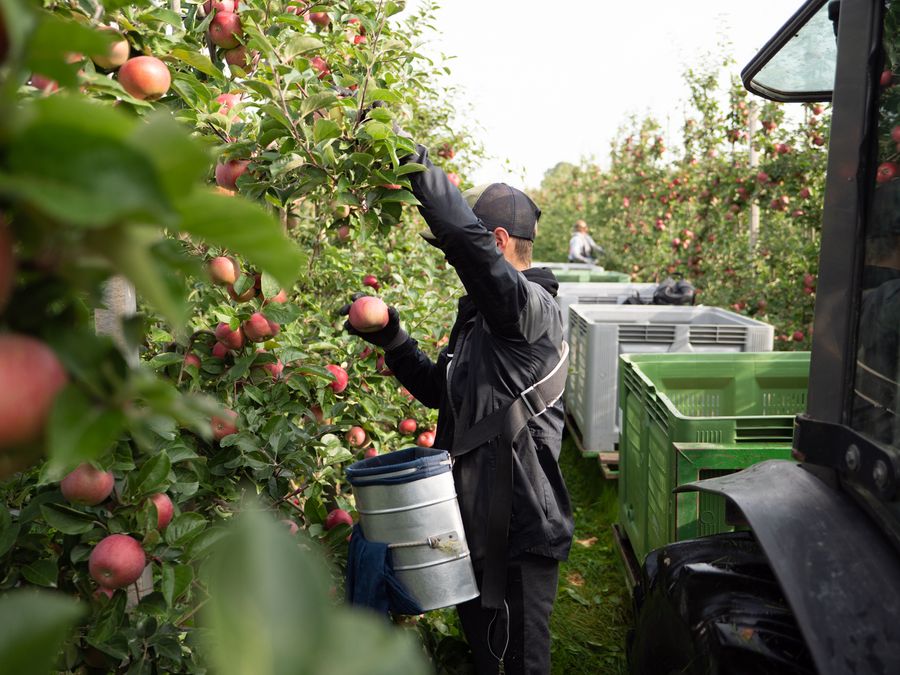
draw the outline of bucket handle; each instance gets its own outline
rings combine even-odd
[[[422,546],[427,546],[433,549],[437,549],[447,553],[455,553],[463,550],[463,545],[456,531],[436,535],[422,540],[394,543],[388,545],[388,549],[403,548],[410,548]]]

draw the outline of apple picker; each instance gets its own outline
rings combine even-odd
[[[434,447],[448,450],[453,458],[452,474],[481,597],[457,605],[462,625],[473,652],[477,673],[550,673],[549,618],[556,595],[559,560],[566,560],[572,540],[573,522],[568,493],[558,464],[564,420],[560,398],[565,382],[568,348],[562,338],[562,316],[554,299],[558,286],[551,270],[531,268],[531,252],[541,210],[523,192],[499,182],[460,193],[441,169],[433,165],[425,148],[420,145],[403,161],[421,163],[427,170],[409,175],[412,187],[430,231],[422,235],[443,252],[465,287],[448,344],[433,362],[401,326],[397,311],[390,307],[387,325],[378,331],[362,333],[345,323],[348,331],[384,349],[386,363],[403,385],[423,404],[440,410]]]

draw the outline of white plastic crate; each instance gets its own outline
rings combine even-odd
[[[574,304],[617,305],[625,303],[628,299],[638,296],[643,302],[650,304],[658,284],[605,282],[580,283],[576,282],[565,282],[559,284],[556,299],[561,309],[562,315],[564,336],[567,340],[569,326],[568,311],[570,306]]]
[[[574,303],[569,308],[570,369],[565,394],[565,405],[579,432],[581,445],[586,455],[612,451],[619,439],[619,417],[617,387],[619,355],[629,353],[706,352],[765,352],[773,349],[774,328],[770,325],[720,308],[698,306],[630,305],[602,306]]]

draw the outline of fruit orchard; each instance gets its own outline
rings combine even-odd
[[[451,616],[435,614],[403,631],[389,631],[382,621],[342,607],[341,568],[355,511],[341,469],[354,460],[433,438],[435,416],[389,378],[380,355],[345,333],[340,308],[362,290],[398,308],[405,326],[435,353],[445,342],[459,285],[435,249],[424,244],[406,175],[419,167],[397,161],[412,146],[399,127],[427,146],[448,172],[461,176],[480,155],[480,147],[448,126],[453,113],[438,85],[442,67],[417,54],[434,8],[400,16],[400,2],[179,2],[35,3],[1,0],[0,181],[0,371],[5,375],[0,401],[0,622],[12,627],[0,641],[0,662],[18,672],[57,670],[84,672],[319,672],[324,662],[332,673],[426,672],[425,643],[436,663],[458,646]],[[138,311],[132,314],[117,300],[134,293]],[[112,314],[114,330],[100,330],[102,316]],[[377,302],[363,318],[380,322]]]
[[[630,273],[634,281],[650,282],[680,274],[698,289],[697,303],[723,307],[774,325],[777,349],[810,349],[827,144],[830,115],[820,104],[805,105],[798,120],[785,115],[792,108],[753,99],[736,80],[723,92],[718,83],[722,66],[733,72],[733,63],[725,62],[688,71],[684,79],[691,96],[682,123],[679,147],[667,148],[661,125],[652,118],[634,119],[618,133],[610,152],[610,167],[605,169],[586,161],[579,165],[561,164],[549,171],[534,198],[542,208],[541,235],[535,243],[536,260],[563,260],[574,221],[581,218],[588,222],[594,239],[606,249],[605,267]],[[755,240],[751,239],[751,205],[756,201],[759,209],[759,228]],[[758,128],[750,138],[751,105],[757,105]],[[750,143],[759,155],[756,167],[750,160]]]

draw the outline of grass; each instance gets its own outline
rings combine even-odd
[[[626,673],[625,637],[632,620],[631,602],[611,533],[611,527],[617,516],[617,483],[603,478],[596,458],[583,458],[568,435],[563,442],[560,462],[570,494],[575,518],[575,539],[568,561],[561,565],[558,595],[551,620],[552,648],[552,673],[561,675]]]

